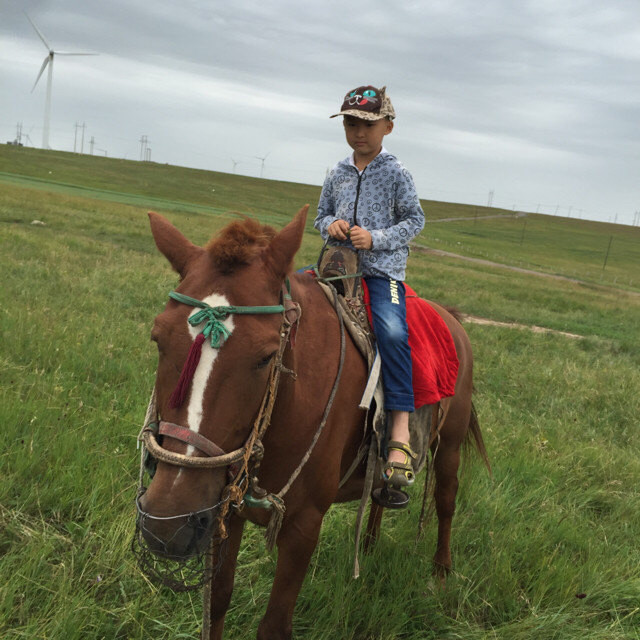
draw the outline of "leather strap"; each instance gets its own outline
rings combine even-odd
[[[159,434],[173,438],[194,447],[209,457],[216,457],[226,454],[223,449],[200,434],[185,427],[165,421],[161,421],[159,425]]]

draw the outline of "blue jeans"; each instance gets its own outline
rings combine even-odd
[[[414,411],[414,401],[412,381],[412,369],[411,352],[408,341],[408,331],[406,315],[405,288],[403,282],[375,277],[366,277],[365,281],[370,294],[373,329],[380,354],[384,394],[385,410]]]

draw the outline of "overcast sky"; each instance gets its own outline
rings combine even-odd
[[[30,92],[47,51],[22,11],[26,10],[55,50],[100,53],[95,57],[56,57],[54,70],[50,146],[62,150],[80,149],[81,132],[74,124],[85,123],[84,152],[94,137],[94,154],[140,160],[142,135],[147,135],[152,161],[230,172],[260,176],[264,156],[264,177],[321,185],[328,168],[349,153],[339,119],[330,120],[347,90],[363,84],[386,85],[397,114],[395,129],[384,143],[413,173],[421,198],[487,205],[492,191],[494,206],[631,224],[640,206],[640,0],[433,0],[415,1],[193,0],[0,0],[0,141],[14,140],[18,121],[22,123],[23,142],[41,147],[47,74]]]

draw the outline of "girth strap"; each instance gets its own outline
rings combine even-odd
[[[209,457],[216,457],[226,454],[223,449],[200,434],[192,430],[177,424],[164,421],[160,421],[158,433],[180,441],[194,447]]]

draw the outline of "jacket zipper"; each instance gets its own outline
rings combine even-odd
[[[357,214],[358,204],[360,193],[360,187],[363,175],[366,168],[360,173],[356,167],[353,168],[358,172],[358,180],[356,190],[356,198],[354,204],[354,212],[353,216],[354,222],[354,226],[358,226],[357,219]]]

